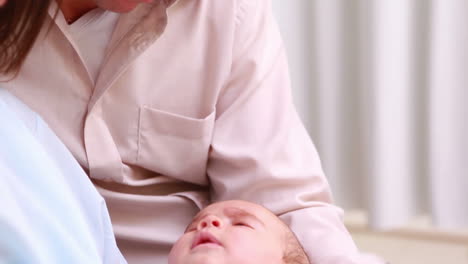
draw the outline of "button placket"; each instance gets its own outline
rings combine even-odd
[[[110,132],[105,122],[102,118],[99,112],[100,108],[96,107],[87,117],[85,122],[84,137],[85,144],[89,167],[91,177],[100,180],[121,182],[123,177],[121,165],[122,161],[120,155]]]

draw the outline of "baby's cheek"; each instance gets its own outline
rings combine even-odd
[[[184,257],[188,254],[188,250],[190,249],[190,239],[189,235],[185,234],[174,244],[169,254],[169,258],[168,264],[175,264],[184,263],[183,261]]]
[[[235,233],[237,234],[232,234],[229,240],[229,252],[230,264],[246,264],[271,263],[269,262],[263,262],[266,256],[262,256],[265,252],[265,244],[263,240],[259,236],[254,233],[251,234],[247,233]]]

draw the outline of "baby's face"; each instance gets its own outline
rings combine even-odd
[[[259,205],[243,201],[227,201],[209,205],[196,216],[183,235],[172,248],[169,257],[169,264],[256,264],[260,263],[281,264],[283,255],[285,228],[277,217]]]

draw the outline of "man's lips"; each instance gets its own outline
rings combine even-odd
[[[199,232],[196,236],[191,247],[191,249],[203,244],[212,244],[220,246],[222,246],[222,244],[211,234],[205,231],[201,231],[203,232]]]

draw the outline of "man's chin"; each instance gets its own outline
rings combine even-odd
[[[110,11],[117,13],[128,13],[132,11],[136,8],[137,5],[133,6],[131,6],[121,7],[117,9],[107,9]]]
[[[129,3],[122,4],[118,6],[113,6],[111,7],[102,5],[100,7],[109,11],[117,13],[128,13],[134,10],[139,4],[140,3],[131,2]]]

